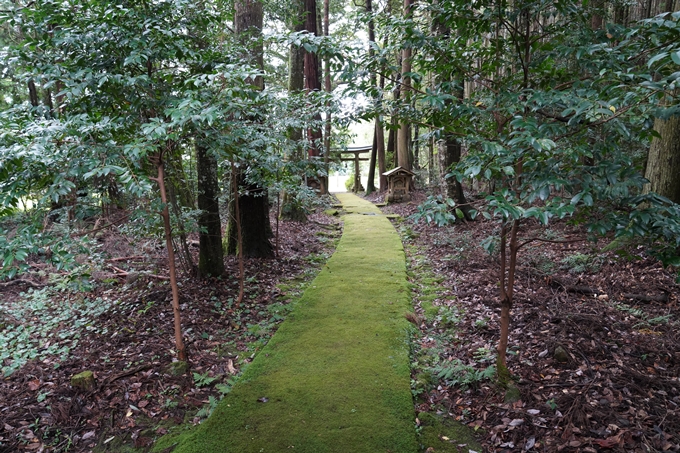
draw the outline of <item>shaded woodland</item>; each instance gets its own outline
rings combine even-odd
[[[328,174],[343,171],[342,152],[351,141],[347,126],[360,120],[374,124],[365,195],[377,202],[386,199],[385,172],[399,166],[414,173],[415,201],[384,208],[403,217],[395,224],[407,246],[414,279],[415,314],[409,315],[423,336],[413,339],[427,359],[414,358],[415,411],[437,413],[477,428],[489,451],[678,451],[677,311],[680,258],[680,16],[678,0],[466,2],[455,0],[337,2],[244,0],[232,2],[0,1],[0,342],[1,394],[0,451],[106,451],[115,436],[144,449],[166,428],[156,419],[182,421],[193,409],[206,417],[249,358],[284,319],[287,309],[274,301],[294,298],[293,288],[274,289],[282,280],[304,274],[325,258],[339,233],[333,216],[320,214],[334,202],[328,192]],[[87,370],[95,372],[96,388],[77,389],[69,378]]]

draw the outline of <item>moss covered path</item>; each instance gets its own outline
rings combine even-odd
[[[343,235],[334,254],[305,292],[293,311],[208,420],[173,441],[164,438],[155,448],[160,449],[176,444],[175,453],[244,452],[373,453],[414,453],[418,450],[414,426],[414,414],[410,389],[408,327],[404,314],[410,307],[403,248],[395,229],[375,206],[352,194],[337,194],[345,210]]]

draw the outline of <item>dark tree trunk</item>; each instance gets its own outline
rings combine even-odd
[[[238,173],[238,181],[240,189],[238,200],[239,200],[241,226],[243,233],[243,256],[250,257],[274,257],[274,251],[269,239],[272,233],[269,217],[269,206],[266,188],[257,183],[246,181],[245,170],[241,169]],[[236,0],[234,22],[236,34],[243,43],[247,43],[253,38],[261,35],[263,23],[263,12],[262,3],[258,0]],[[237,250],[237,230],[235,208],[235,204],[231,203],[228,227],[227,246],[227,254],[235,254]],[[251,63],[256,64],[259,68],[263,68],[263,50],[261,44],[250,47],[250,54],[243,56],[250,59]],[[252,82],[255,87],[264,89],[264,79],[259,76]]]
[[[199,261],[198,266],[199,276],[219,276],[225,272],[224,266],[220,215],[219,210],[219,189],[217,173],[217,160],[199,140],[196,145],[196,153],[198,188],[197,200],[199,209],[201,213],[198,219],[198,225],[200,229],[199,238]]]
[[[367,196],[376,190],[375,185],[375,172],[376,162],[378,158],[379,139],[378,134],[378,128],[377,128],[379,112],[374,127],[374,136],[369,165],[369,170],[366,191]],[[371,17],[368,23],[368,30],[369,46],[368,51],[369,57],[373,57],[374,53],[373,43],[375,42],[375,27],[373,18]],[[372,0],[366,0],[365,7],[366,14],[372,15]],[[377,75],[373,71],[370,76],[371,85],[377,85]],[[379,98],[375,99],[376,106],[379,106],[380,100]]]
[[[369,162],[369,168],[367,184],[365,195],[369,195],[376,190],[375,185],[375,171],[377,156],[377,135],[374,128],[373,142]]]
[[[379,115],[375,120],[375,131],[376,137],[377,153],[379,177],[380,191],[387,191],[387,178],[383,175],[387,171],[386,168],[385,147],[384,132],[382,122]]]
[[[306,51],[304,55],[304,62],[305,88],[308,93],[321,90],[322,89],[318,55],[313,52]],[[314,36],[318,36],[317,21],[317,9],[316,0],[305,0],[305,30]],[[307,137],[309,142],[308,155],[309,159],[317,159],[321,154],[319,148],[322,141],[322,131],[317,127],[312,127],[307,130]],[[322,177],[317,180],[308,180],[311,186],[318,184],[321,193],[325,193],[326,188]],[[316,114],[314,118],[315,122],[320,122],[321,118],[320,114]]]
[[[269,239],[271,232],[268,215],[269,205],[266,191],[257,185],[247,183],[242,171],[236,171],[240,189],[239,202],[243,249],[243,257],[274,257],[274,249]],[[235,221],[230,221],[228,231],[228,240],[227,253],[231,255],[237,254],[238,248],[237,226]],[[230,211],[236,219],[235,203],[233,203]],[[266,217],[267,221],[262,220]]]
[[[467,203],[463,190],[462,184],[454,177],[446,178],[446,174],[448,174],[452,166],[460,162],[461,154],[461,144],[453,135],[447,135],[442,158],[442,167],[441,171],[442,177],[442,181],[445,181],[446,193],[447,197],[455,200],[457,207],[464,213],[466,220],[471,220],[470,207]]]
[[[39,103],[38,95],[37,93],[37,89],[33,80],[29,80],[28,82],[29,98],[32,106],[34,107],[38,107]]]

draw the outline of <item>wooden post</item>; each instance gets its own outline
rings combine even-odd
[[[359,153],[355,153],[354,160],[355,173],[354,192],[357,193],[360,191],[360,184],[359,163]]]

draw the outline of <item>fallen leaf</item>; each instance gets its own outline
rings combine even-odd
[[[28,382],[28,386],[29,390],[34,391],[38,389],[41,385],[41,381],[39,379],[35,379]]]

